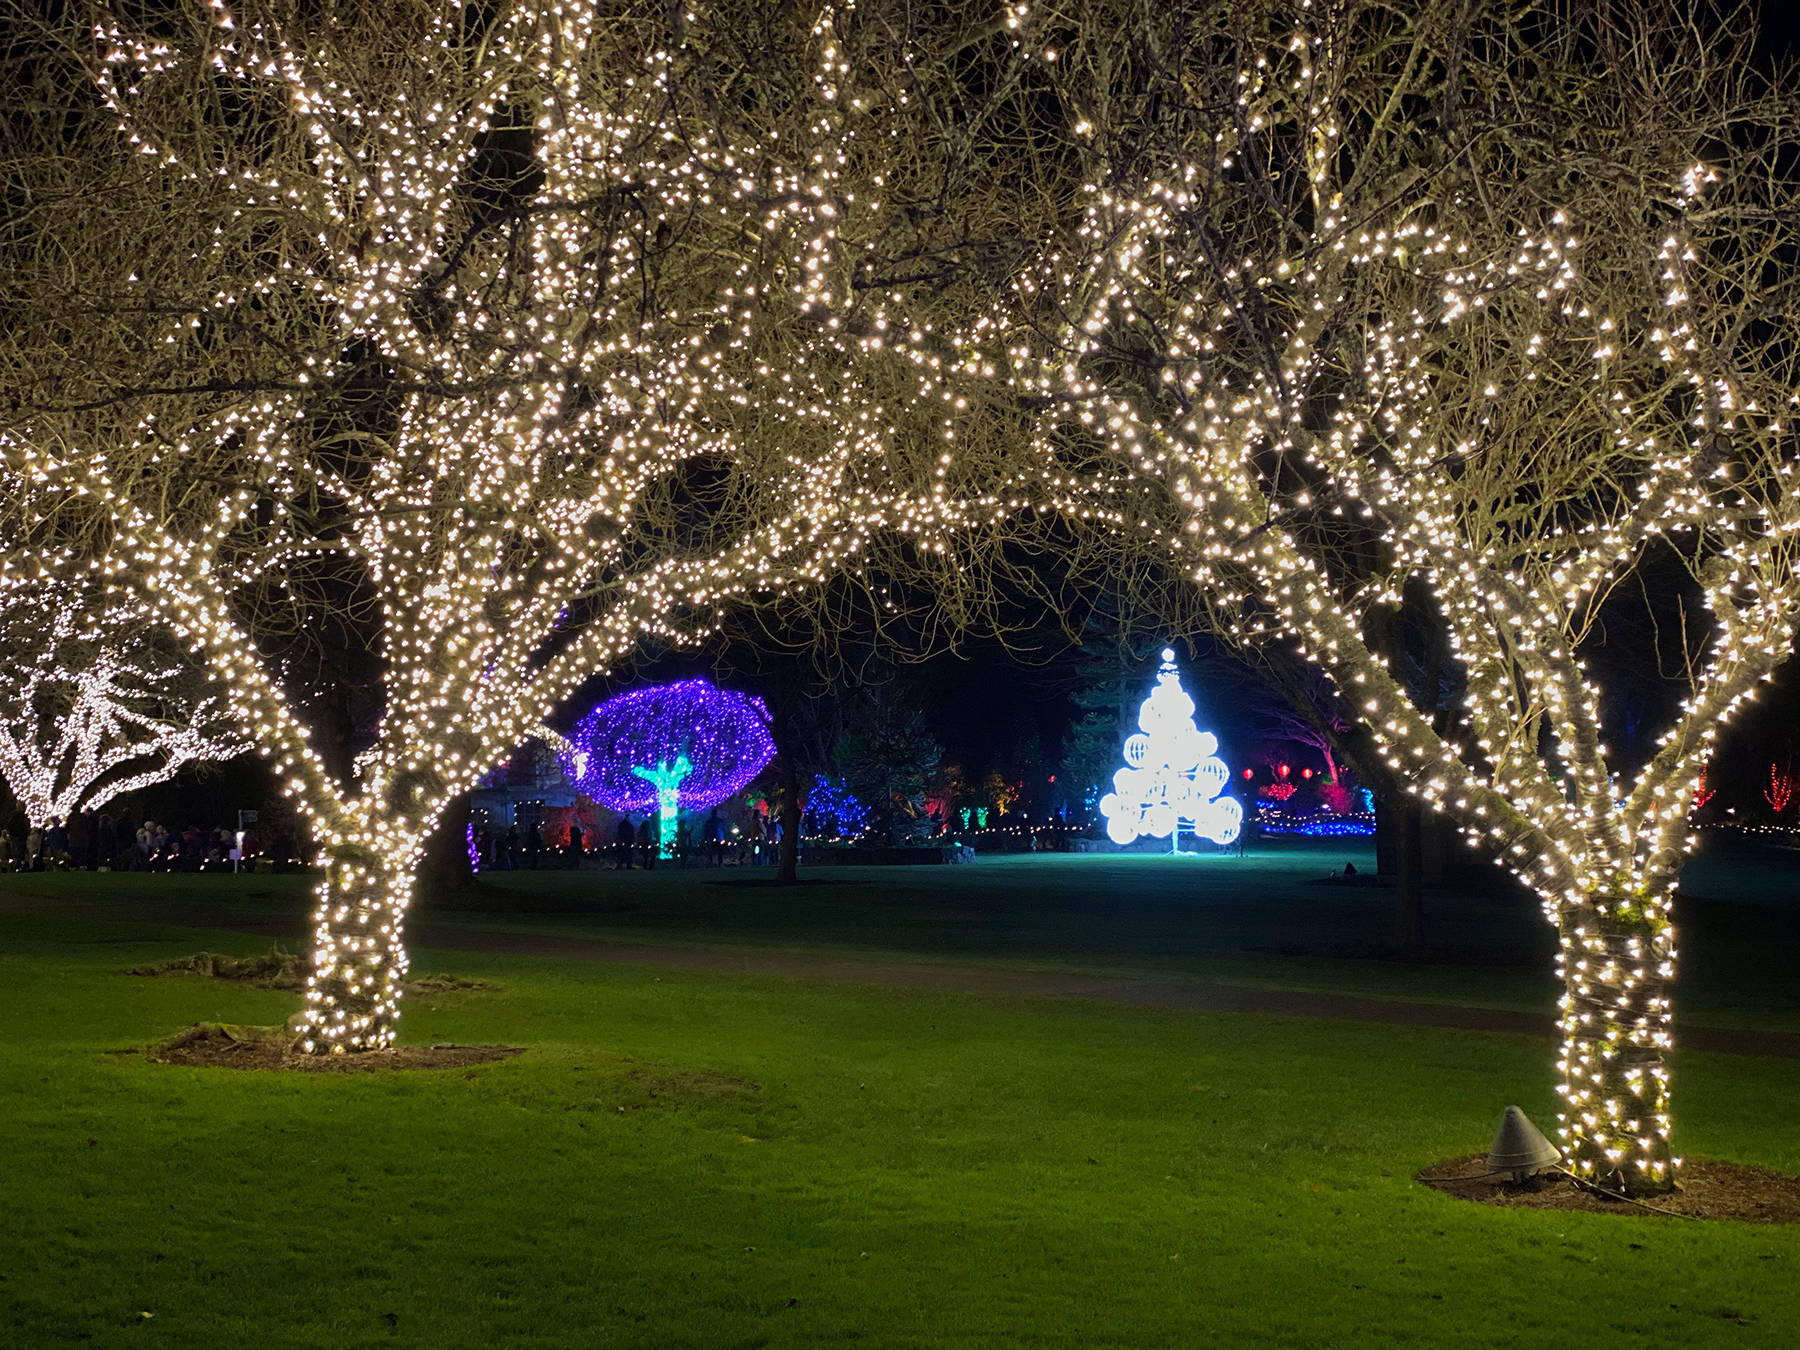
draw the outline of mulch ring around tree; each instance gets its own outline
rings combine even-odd
[[[287,951],[276,943],[265,955],[241,957],[205,952],[155,965],[135,967],[125,971],[129,975],[155,977],[178,975],[193,975],[268,988],[297,992],[305,988],[307,961],[301,953]],[[501,987],[488,981],[439,974],[415,977],[404,982],[404,992],[411,997],[463,992],[496,992]]]
[[[520,1047],[461,1045],[404,1046],[358,1054],[310,1055],[297,1052],[297,1034],[285,1027],[268,1027],[202,1022],[144,1050],[147,1057],[158,1063],[199,1067],[310,1072],[365,1073],[392,1070],[465,1068],[509,1059],[524,1053]]]
[[[1542,1173],[1520,1185],[1507,1174],[1491,1174],[1484,1153],[1439,1162],[1418,1172],[1418,1181],[1454,1198],[1510,1208],[1546,1210],[1771,1223],[1800,1223],[1800,1179],[1759,1167],[1720,1161],[1685,1160],[1679,1174],[1679,1188],[1674,1192],[1633,1203],[1598,1193],[1561,1173]]]

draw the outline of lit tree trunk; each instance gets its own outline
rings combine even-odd
[[[307,1053],[350,1053],[390,1048],[395,1040],[400,1000],[408,964],[403,942],[403,923],[414,885],[410,849],[403,860],[353,845],[342,845],[330,856],[314,916],[313,968],[300,1021],[300,1048]]]
[[[1675,952],[1665,896],[1639,901],[1598,897],[1576,906],[1564,906],[1559,919],[1559,970],[1565,989],[1560,1005],[1561,1145],[1572,1172],[1598,1185],[1637,1196],[1674,1189],[1674,1164],[1670,1146],[1669,1077],[1663,1058],[1671,1042],[1669,989],[1673,981]]]

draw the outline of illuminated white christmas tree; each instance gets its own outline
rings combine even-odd
[[[1139,731],[1126,740],[1123,751],[1126,765],[1114,774],[1114,791],[1103,796],[1098,806],[1106,818],[1109,837],[1123,846],[1142,836],[1170,837],[1172,850],[1178,853],[1181,827],[1185,821],[1196,835],[1222,845],[1235,841],[1242,827],[1242,806],[1233,796],[1221,795],[1229,779],[1229,769],[1217,755],[1217,737],[1196,727],[1194,701],[1182,688],[1172,649],[1164,648],[1155,687],[1139,709]]]

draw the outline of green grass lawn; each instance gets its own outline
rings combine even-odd
[[[798,890],[768,886],[768,868],[490,873],[475,896],[422,894],[411,915],[414,929],[462,946],[467,933],[498,930],[544,938],[764,946],[869,957],[1137,974],[1180,974],[1216,981],[1544,1012],[1555,1005],[1554,936],[1534,900],[1522,895],[1435,890],[1425,900],[1429,960],[1402,963],[1368,957],[1392,932],[1392,892],[1384,887],[1322,883],[1350,861],[1366,878],[1375,868],[1365,839],[1269,845],[1245,858],[1216,855],[1190,858],[1047,855],[984,858],[972,867],[821,868]],[[1800,946],[1800,860],[1768,851],[1717,848],[1710,836],[1677,901],[1680,957],[1676,1010],[1678,1023],[1800,1031],[1800,983],[1791,956]],[[271,925],[267,931],[302,936],[312,899],[307,877],[40,876],[0,878],[0,912],[9,891],[29,898],[65,932],[70,922],[161,916],[170,923]]]
[[[502,991],[416,1000],[402,1023],[406,1040],[521,1044],[522,1058],[462,1071],[342,1077],[171,1068],[118,1052],[199,1019],[271,1023],[292,1010],[293,996],[196,980],[129,978],[121,968],[198,949],[253,951],[266,939],[165,923],[173,899],[231,918],[298,901],[299,886],[260,879],[94,878],[4,878],[0,921],[0,1345],[371,1346],[617,1346],[1792,1345],[1800,1340],[1800,1234],[1789,1228],[1483,1209],[1428,1192],[1411,1179],[1419,1165],[1483,1147],[1502,1108],[1514,1100],[1545,1124],[1554,1117],[1550,1045],[1522,1036],[1241,1016],[426,950],[414,966],[498,981]],[[828,943],[965,960],[1165,960],[1143,898],[1100,896],[1127,914],[1122,930],[1065,950],[1079,913],[1020,928],[1018,888],[1070,906],[1074,883],[1029,861],[1022,870],[851,878],[856,886],[810,888],[793,926],[845,907]],[[1800,1171],[1800,1075],[1792,1061],[1684,1054],[1676,1065],[1678,1144],[1690,1152]],[[511,922],[782,942],[781,893],[654,875],[677,914],[713,903],[716,926],[654,922],[636,909],[531,920],[518,900]],[[888,891],[921,897],[918,931],[881,934],[873,918]],[[1285,894],[1272,872],[1258,895],[1230,900],[1250,913]]]

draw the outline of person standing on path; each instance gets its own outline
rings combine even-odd
[[[713,867],[722,867],[723,863],[725,830],[724,823],[715,805],[703,826],[703,835],[706,848],[711,855]]]
[[[46,859],[59,857],[70,853],[70,838],[68,830],[61,818],[52,816],[44,837],[43,846]]]

